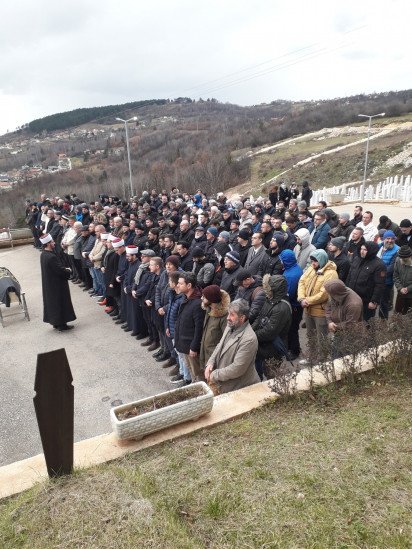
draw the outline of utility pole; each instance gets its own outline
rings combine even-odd
[[[358,117],[369,118],[368,129],[365,159],[364,171],[363,180],[360,191],[360,199],[361,203],[364,203],[364,198],[366,179],[368,160],[369,144],[371,125],[372,118],[385,116],[385,113],[381,113],[374,115],[370,115],[358,114]]]
[[[137,117],[135,116],[127,120],[125,120],[120,118],[116,118],[117,121],[123,122],[125,126],[126,140],[127,153],[128,161],[129,174],[130,188],[130,196],[133,197],[134,195],[132,177],[131,163],[130,154],[129,133],[128,132],[128,122],[135,121],[137,121]]]

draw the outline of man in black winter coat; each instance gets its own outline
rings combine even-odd
[[[178,281],[179,292],[185,295],[180,306],[175,325],[175,349],[184,355],[191,374],[192,381],[199,381],[204,380],[204,372],[201,368],[200,364],[199,355],[201,344],[205,311],[202,309],[201,302],[202,291],[196,286],[196,276],[192,273],[182,273]]]
[[[235,286],[236,279],[239,269],[243,269],[240,265],[240,256],[237,252],[233,251],[229,251],[224,258],[224,268],[220,285],[220,288],[228,293],[231,301],[233,301],[237,290],[237,286]]]
[[[361,298],[363,302],[363,317],[366,322],[374,316],[377,308],[381,300],[385,286],[386,267],[382,260],[376,257],[379,250],[379,244],[369,241],[362,245],[360,249],[360,256],[353,258],[346,285],[357,293]]]

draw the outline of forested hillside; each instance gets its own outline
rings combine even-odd
[[[358,115],[385,112],[386,118],[375,119],[374,128],[386,123],[387,117],[406,117],[412,112],[412,90],[400,91],[320,101],[307,101],[295,102],[279,100],[271,103],[245,107],[220,103],[213,99],[194,101],[184,97],[174,101],[151,101],[132,103],[137,106],[120,105],[112,115],[97,109],[95,113],[99,118],[87,124],[53,132],[44,130],[40,135],[26,128],[13,137],[2,136],[0,143],[14,148],[13,154],[3,146],[0,150],[0,173],[15,169],[25,164],[47,166],[56,163],[57,154],[65,153],[72,161],[72,171],[44,175],[36,179],[20,181],[13,189],[2,194],[0,200],[0,224],[13,224],[20,217],[25,197],[34,198],[41,192],[54,196],[74,192],[86,200],[94,199],[101,191],[127,198],[130,194],[129,177],[125,144],[124,124],[115,121],[117,115],[127,119],[137,115],[137,121],[129,124],[133,190],[137,195],[147,188],[170,189],[173,185],[193,193],[198,187],[211,194],[250,182],[261,183],[291,166],[303,156],[298,153],[298,147],[275,162],[268,158],[257,167],[247,153],[259,147],[325,128],[366,123]],[[334,173],[333,158],[329,158],[328,168],[318,180],[318,166],[313,163],[292,173],[299,184],[301,178],[309,178],[313,187],[334,184],[330,175]],[[339,172],[344,177],[361,177],[365,147],[359,146],[354,162]],[[67,123],[78,111],[54,116],[58,124]],[[347,142],[351,137],[334,140],[333,145]],[[319,151],[321,142],[312,150]],[[401,150],[403,145],[399,142],[396,147]]]

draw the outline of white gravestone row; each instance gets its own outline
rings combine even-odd
[[[389,177],[375,185],[371,185],[365,186],[365,200],[398,200],[402,202],[407,202],[412,201],[412,179],[410,175],[406,176],[397,176]],[[316,205],[321,199],[331,203],[331,195],[341,195],[345,201],[355,201],[360,199],[360,195],[361,185],[351,186],[346,184],[329,188],[324,188],[313,191],[313,195],[311,201],[311,206]]]

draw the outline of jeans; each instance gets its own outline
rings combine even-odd
[[[105,287],[104,278],[104,274],[101,270],[101,269],[94,268],[93,270],[94,270],[97,282],[97,291],[99,295],[105,295],[106,288]]]
[[[182,375],[185,381],[190,381],[192,380],[190,372],[186,362],[186,355],[182,353],[180,353],[176,351],[178,359],[179,367],[179,371],[180,375]]]

